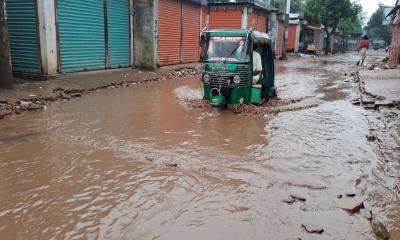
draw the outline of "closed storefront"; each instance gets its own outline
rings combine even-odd
[[[248,13],[248,19],[247,21],[248,25],[248,29],[252,28],[254,30],[262,32],[266,32],[267,28],[267,20],[266,15],[257,11],[258,12],[252,12]]]
[[[219,7],[210,7],[209,10],[209,17],[210,21],[209,25],[209,29],[217,29],[232,28],[239,29],[241,28],[242,20],[242,8],[230,7],[232,8],[223,7],[225,8]]]
[[[162,66],[183,63],[196,62],[199,58],[199,43],[201,6],[200,6],[189,1],[177,0],[166,0],[164,1],[159,1],[158,22],[158,65]]]
[[[83,1],[79,0],[57,0],[58,16],[59,47],[60,55],[61,72],[65,73],[89,70],[104,69],[106,64],[105,51],[105,39],[104,16],[104,7],[103,0],[87,0]]]
[[[200,27],[200,8],[196,5],[192,3],[188,2],[183,2],[183,10],[182,14],[183,18],[182,25],[183,26],[182,33],[182,62],[186,63],[198,61],[199,57],[199,49]]]
[[[263,14],[259,14],[261,15],[258,15],[257,22],[257,31],[264,32],[266,33],[267,31],[267,16]]]
[[[182,20],[181,11],[181,0],[164,0],[159,2],[158,25],[158,63],[160,66],[176,64],[180,63],[181,52],[181,24],[182,26],[181,18]]]
[[[79,0],[57,0],[57,7],[60,72],[65,73],[109,68],[126,67],[130,65],[130,43],[129,4],[128,0],[87,0],[83,1]]]
[[[288,34],[287,51],[294,51],[296,46],[296,42],[297,36],[296,37],[297,29],[297,25],[293,24],[290,24],[288,28]]]
[[[17,72],[32,73],[41,73],[40,55],[39,38],[37,25],[38,21],[37,18],[37,8],[36,1],[20,0],[6,0],[6,7],[8,22],[9,41],[13,71]]]
[[[130,64],[130,35],[129,4],[128,0],[109,0],[107,3],[107,9],[108,41],[108,53],[109,59],[108,63],[110,68],[128,67]]]

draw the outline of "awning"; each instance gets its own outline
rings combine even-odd
[[[313,26],[306,26],[306,28],[313,30],[322,30],[322,28]]]

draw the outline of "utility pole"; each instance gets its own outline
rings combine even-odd
[[[289,17],[290,11],[291,0],[282,0],[281,2],[282,6],[283,4],[282,9],[285,9],[284,20],[283,39],[282,51],[281,56],[281,60],[287,60],[287,56],[286,54],[287,50],[288,34]]]
[[[12,70],[10,53],[8,37],[8,29],[6,9],[5,4],[5,0],[0,0],[0,88],[5,88],[9,89],[13,88],[13,77]]]

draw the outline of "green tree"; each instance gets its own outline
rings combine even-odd
[[[351,2],[350,0],[305,0],[304,7],[304,11],[306,19],[311,23],[318,24],[323,24],[325,27],[325,31],[327,35],[327,39],[326,43],[325,54],[331,53],[330,44],[330,39],[332,35],[337,31],[340,22],[345,19],[349,19],[354,21],[359,18],[362,12],[362,7],[360,4]]]
[[[390,43],[392,35],[392,29],[390,26],[386,26],[382,25],[382,22],[384,13],[383,9],[380,5],[377,10],[373,13],[369,20],[365,29],[370,37],[376,40],[383,40],[388,43]]]
[[[290,11],[292,13],[300,13],[302,11],[304,3],[304,0],[291,0],[291,4]]]

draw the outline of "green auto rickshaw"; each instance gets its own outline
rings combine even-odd
[[[271,98],[276,96],[274,62],[274,54],[272,50],[270,37],[265,33],[250,30],[234,29],[221,29],[217,30],[206,31],[202,33],[201,42],[202,52],[201,59],[202,65],[201,80],[203,87],[203,91],[204,99],[209,101],[212,106],[222,106],[232,104],[244,104],[251,103],[260,105]]]

